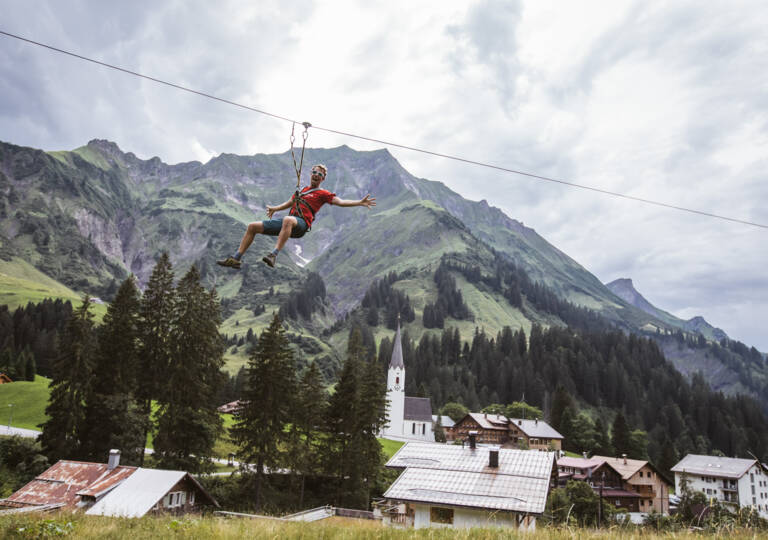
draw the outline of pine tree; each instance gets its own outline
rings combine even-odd
[[[629,454],[631,449],[631,432],[623,414],[620,410],[616,415],[612,428],[612,437],[611,441],[616,454]]]
[[[175,301],[175,292],[173,286],[174,276],[171,263],[167,253],[163,253],[154,267],[141,301],[139,324],[139,370],[137,375],[139,379],[136,396],[143,408],[143,421],[146,429],[143,438],[146,445],[152,409],[152,401],[165,393],[168,380],[166,372],[170,363],[170,338]],[[143,453],[139,463],[143,464]]]
[[[206,472],[214,469],[210,458],[215,442],[223,430],[222,421],[217,410],[216,398],[224,379],[222,371],[224,344],[218,330],[221,323],[220,304],[215,291],[207,292],[202,286],[197,268],[193,265],[177,286],[173,323],[169,337],[170,351],[170,363],[166,372],[168,384],[159,399],[159,409],[157,415],[157,435],[154,441],[155,457],[160,467],[186,470],[192,472]]]
[[[296,394],[295,361],[279,317],[276,313],[269,326],[260,336],[250,356],[246,373],[246,382],[243,394],[243,405],[235,414],[235,422],[231,430],[231,437],[239,448],[238,457],[242,462],[256,464],[256,477],[254,499],[254,506],[258,510],[261,504],[261,490],[267,468],[276,468],[283,464],[280,447],[289,442],[289,434],[285,429],[286,424],[292,421],[291,414],[294,409],[292,399]]]
[[[130,276],[120,286],[112,303],[108,308],[102,324],[98,331],[99,349],[95,364],[93,385],[86,399],[86,412],[84,454],[88,460],[103,461],[111,448],[117,448],[122,450],[122,460],[129,464],[139,463],[144,452],[144,441],[142,437],[146,428],[144,424],[146,420],[134,395],[137,386],[138,366],[138,326],[140,298],[134,277]]]
[[[306,475],[317,474],[320,469],[320,451],[318,434],[322,427],[325,417],[328,399],[324,386],[322,376],[316,363],[312,362],[303,375],[299,382],[295,398],[292,403],[290,439],[288,465],[300,477],[299,482],[300,486],[299,507],[303,507],[304,492]]]
[[[97,349],[97,343],[94,332],[93,314],[90,312],[91,302],[87,294],[83,296],[82,303],[72,314],[65,328],[59,344],[59,353],[54,362],[51,382],[49,386],[51,390],[48,404],[45,411],[48,419],[42,426],[41,443],[45,453],[51,459],[76,458],[80,457],[85,417],[85,400],[90,388]]]

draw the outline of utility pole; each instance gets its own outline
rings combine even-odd
[[[598,523],[598,527],[600,527],[602,522],[603,506],[603,490],[605,479],[605,470],[601,474],[601,481],[599,493],[599,500]]]
[[[8,404],[9,410],[9,419],[8,426],[9,432],[10,434],[10,430],[12,421],[12,413],[14,404],[10,403]]]

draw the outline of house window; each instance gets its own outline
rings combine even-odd
[[[453,524],[454,514],[454,510],[450,508],[430,507],[430,521],[434,523]]]
[[[186,498],[186,492],[174,492],[167,494],[165,498],[166,500],[165,506],[168,508],[173,508],[178,507],[184,505]]]

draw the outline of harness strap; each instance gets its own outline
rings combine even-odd
[[[308,194],[319,190],[321,188],[314,188],[303,192],[297,189],[294,195],[293,211],[307,223],[307,230],[311,231],[311,221],[307,221],[302,210],[302,205],[307,210],[314,220],[315,213],[309,204],[303,197]]]

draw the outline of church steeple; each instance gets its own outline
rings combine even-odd
[[[403,355],[400,331],[400,318],[398,314],[397,329],[391,358],[389,368],[398,368],[404,369]]]

